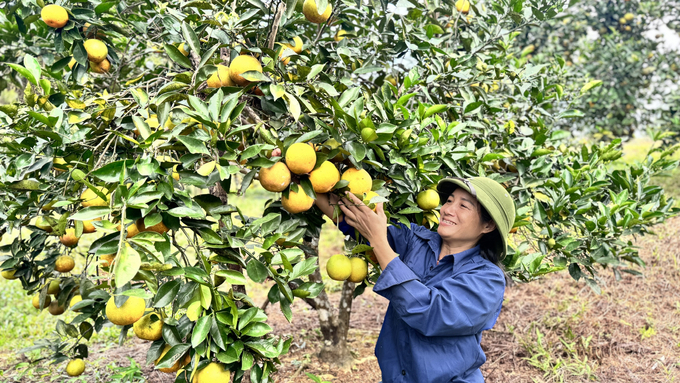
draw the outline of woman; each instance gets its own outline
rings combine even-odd
[[[480,346],[482,331],[492,328],[500,312],[505,286],[505,278],[500,263],[506,253],[506,237],[514,222],[515,208],[512,198],[498,182],[483,176],[468,180],[456,178],[442,179],[436,188],[442,197],[439,226],[436,233],[412,223],[410,228],[402,224],[388,226],[382,203],[378,203],[376,214],[358,198],[350,193],[340,200],[336,195],[318,194],[316,204],[329,217],[333,216],[333,205],[339,204],[343,214],[337,218],[340,229],[348,235],[356,229],[371,245],[383,271],[372,290],[390,300],[375,351],[385,383],[400,382],[438,383],[443,382],[484,382],[480,367],[487,360]]]

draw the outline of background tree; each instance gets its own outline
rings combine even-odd
[[[670,93],[677,88],[676,81],[679,72],[680,53],[677,47],[663,43],[672,39],[680,29],[680,4],[674,1],[664,2],[638,1],[577,1],[557,17],[546,21],[548,27],[536,26],[524,30],[518,41],[524,48],[525,58],[533,62],[542,63],[554,58],[563,61],[572,69],[567,86],[579,87],[583,78],[602,81],[602,85],[574,105],[584,114],[581,119],[562,126],[578,133],[596,133],[596,138],[625,136],[632,137],[636,131],[644,132],[647,128],[656,127],[663,110],[667,110]]]
[[[265,312],[257,307],[243,286],[247,280],[272,284],[267,297],[292,321],[291,302],[300,297],[318,310],[326,347],[322,352],[340,364],[348,358],[347,333],[352,299],[380,275],[377,266],[357,285],[346,280],[337,310],[329,302],[318,267],[318,241],[324,218],[311,202],[323,183],[335,192],[350,189],[373,203],[384,200],[390,218],[403,222],[420,222],[436,229],[438,213],[416,197],[446,176],[490,176],[505,184],[516,200],[518,237],[503,265],[514,280],[529,281],[551,272],[568,269],[571,275],[597,289],[597,264],[619,273],[641,262],[626,235],[644,233],[676,211],[660,187],[648,185],[651,176],[675,167],[670,148],[638,166],[610,167],[621,155],[620,140],[592,145],[570,145],[570,133],[559,126],[581,115],[576,108],[601,82],[586,79],[571,87],[572,72],[560,57],[533,64],[517,38],[530,24],[557,16],[564,4],[547,1],[499,1],[470,4],[433,1],[426,3],[334,2],[329,14],[310,13],[310,0],[305,3],[195,1],[184,4],[97,2],[64,4],[69,19],[62,25],[60,12],[39,16],[44,4],[15,3],[4,10],[3,39],[19,41],[5,50],[7,79],[24,89],[22,101],[2,108],[3,151],[0,160],[0,230],[18,235],[13,244],[3,247],[2,269],[19,279],[38,309],[54,297],[56,313],[70,302],[81,314],[56,326],[60,337],[36,343],[53,351],[56,362],[87,356],[86,340],[108,321],[121,326],[121,341],[148,305],[158,314],[144,318],[149,327],[162,321],[146,359],[169,372],[181,370],[176,381],[190,381],[195,374],[231,374],[234,380],[266,381],[291,341],[270,337]],[[261,217],[247,217],[228,196],[246,193],[254,180],[276,192]],[[360,239],[346,242],[346,254],[370,260],[369,247]],[[352,171],[364,169],[371,179],[366,186]],[[318,0],[315,8],[326,10],[328,1]],[[659,130],[654,138],[661,141],[667,134]],[[78,266],[71,272],[69,256]]]

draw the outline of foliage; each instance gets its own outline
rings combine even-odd
[[[555,58],[567,64],[571,69],[569,86],[579,89],[582,79],[599,80],[603,84],[574,105],[584,113],[583,118],[560,125],[581,133],[595,133],[595,138],[606,137],[631,136],[636,132],[659,126],[658,120],[669,107],[677,109],[677,97],[674,101],[672,97],[680,71],[680,50],[664,42],[680,31],[680,4],[676,1],[583,1],[571,1],[571,6],[558,16],[546,22],[547,26],[543,25],[525,29],[520,40],[530,62],[542,63]],[[679,131],[676,123],[673,131]],[[665,125],[665,129],[671,129],[671,125]]]
[[[473,4],[470,15],[460,14],[450,2],[399,2],[396,13],[385,2],[333,2],[335,15],[327,25],[311,25],[295,8],[295,1],[264,3],[258,1],[163,3],[90,2],[66,4],[71,18],[65,27],[53,31],[37,18],[39,6],[19,2],[4,10],[3,38],[20,36],[17,45],[2,49],[6,58],[19,51],[21,59],[3,68],[24,91],[23,102],[3,108],[0,116],[3,138],[0,159],[0,231],[16,231],[26,226],[33,231],[2,248],[1,269],[14,269],[24,289],[45,299],[48,278],[59,278],[61,290],[54,298],[63,307],[78,293],[84,299],[71,308],[80,312],[71,322],[58,321],[57,338],[38,341],[35,346],[51,349],[56,362],[88,355],[87,340],[108,323],[105,307],[111,296],[118,307],[131,297],[147,299],[147,306],[166,315],[161,338],[151,344],[146,360],[166,369],[189,355],[191,361],[176,381],[186,381],[215,358],[226,366],[238,382],[247,374],[253,382],[266,381],[291,341],[270,336],[265,314],[242,289],[247,277],[254,282],[275,281],[267,297],[291,320],[291,304],[295,298],[315,298],[325,285],[306,278],[318,268],[316,254],[298,240],[318,238],[323,219],[318,208],[294,215],[283,210],[277,196],[270,200],[262,217],[248,217],[228,197],[246,193],[260,169],[283,159],[271,153],[302,141],[318,146],[316,166],[339,155],[338,168],[359,167],[371,173],[374,191],[386,200],[389,217],[404,222],[422,222],[426,212],[417,206],[415,195],[447,176],[489,176],[505,184],[516,200],[518,217],[515,224],[523,235],[504,262],[507,270],[517,280],[526,281],[566,268],[575,279],[584,278],[594,289],[598,264],[618,272],[631,264],[642,264],[636,249],[622,237],[646,232],[676,211],[662,189],[648,184],[651,176],[678,166],[667,150],[641,164],[614,170],[607,166],[621,156],[620,141],[568,147],[569,132],[558,128],[562,121],[582,115],[576,107],[597,83],[581,82],[578,89],[568,86],[569,72],[562,60],[552,59],[540,64],[530,63],[514,39],[531,23],[557,15],[563,5],[549,1],[501,1]],[[206,88],[205,81],[222,64],[242,54],[256,56],[265,69],[245,72],[247,87]],[[84,35],[96,36],[107,44],[112,70],[104,75],[92,73],[83,44]],[[55,259],[65,253],[80,255],[78,273],[60,274],[54,271]],[[80,237],[93,236],[96,240],[69,250],[57,240],[69,227]],[[299,175],[289,189],[315,196],[308,175]],[[296,36],[302,36],[305,50],[296,55],[282,48]],[[82,206],[84,190],[107,201],[100,206]],[[35,217],[47,216],[52,232],[36,227]],[[357,295],[380,274],[374,267],[369,278],[356,289]],[[348,242],[348,253],[365,253],[360,243]],[[84,220],[93,220],[96,234],[84,234]],[[138,228],[158,228],[127,238],[133,224]],[[112,267],[105,267],[99,257],[116,253]],[[339,43],[330,27],[349,30]],[[191,51],[186,57],[178,48],[181,42]],[[131,326],[121,327],[121,341]],[[172,347],[161,357],[165,344]]]

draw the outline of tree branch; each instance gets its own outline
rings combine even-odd
[[[282,1],[278,6],[270,32],[267,45],[268,49],[273,50],[275,43],[280,21],[282,16],[286,9],[286,4]]]

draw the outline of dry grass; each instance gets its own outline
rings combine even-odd
[[[680,218],[674,218],[665,225],[658,227],[658,238],[648,237],[636,242],[647,265],[641,277],[623,273],[621,281],[616,281],[611,270],[601,270],[602,295],[598,295],[563,272],[533,283],[515,286],[506,291],[504,307],[495,329],[486,334],[483,344],[489,360],[483,369],[488,382],[567,382],[596,380],[610,382],[670,382],[680,380],[680,268],[678,264],[680,240]]]

